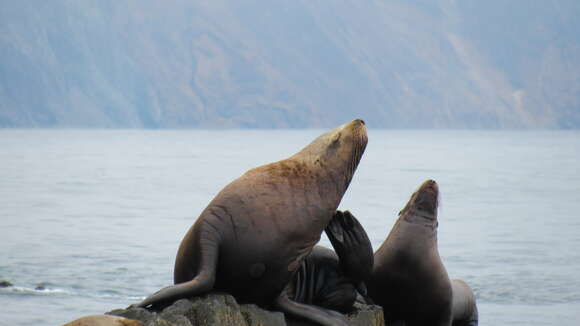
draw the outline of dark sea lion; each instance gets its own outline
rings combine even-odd
[[[366,296],[366,287],[364,283],[371,274],[373,263],[373,253],[371,243],[364,229],[353,215],[349,211],[342,212],[338,210],[325,231],[333,246],[334,250],[319,246],[315,246],[313,250],[305,259],[287,288],[288,295],[293,301],[310,304],[345,313],[350,312],[358,295]]]
[[[367,144],[366,128],[362,120],[356,119],[320,136],[299,152],[286,159],[252,169],[226,186],[210,203],[184,237],[179,248],[174,269],[174,286],[165,288],[145,299],[139,306],[146,307],[185,297],[195,296],[214,290],[230,293],[240,302],[255,303],[264,306],[274,305],[279,310],[305,318],[324,325],[346,325],[344,319],[327,310],[290,300],[283,290],[320,238],[321,234],[333,216],[353,176]]]
[[[471,325],[477,325],[477,313],[474,297],[468,295],[464,287],[457,287],[462,291],[453,291],[450,279],[439,255],[437,243],[437,232],[438,222],[437,215],[439,192],[437,183],[431,179],[422,184],[399,214],[399,218],[385,241],[374,255],[374,266],[368,285],[369,295],[375,303],[383,307],[386,320],[395,323],[404,322],[406,326],[443,325],[448,326],[452,324],[456,304],[457,311],[471,312],[475,311],[475,321]]]

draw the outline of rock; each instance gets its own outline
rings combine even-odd
[[[130,307],[126,309],[116,309],[105,314],[109,315],[118,316],[140,321],[147,325],[147,322],[152,321],[157,317],[156,313],[148,311],[149,310],[142,308]]]
[[[351,322],[353,326],[381,326],[385,325],[383,310],[380,306],[363,305],[356,302],[354,311],[348,314],[348,318]]]
[[[2,280],[4,281],[0,281],[0,288],[12,287],[13,285],[12,283],[6,280]]]
[[[118,317],[106,315],[89,315],[91,316],[86,316],[67,323],[61,326],[143,326],[143,324],[139,321],[127,319],[122,317]]]
[[[364,305],[357,302],[355,305],[354,310],[346,316],[352,326],[385,326],[385,323],[382,308],[378,306]],[[295,319],[286,317],[286,324],[289,326],[320,326],[317,324],[303,321],[295,320]]]
[[[248,326],[259,326],[282,325],[286,325],[285,318],[283,313],[265,310],[253,304],[245,304],[240,306],[241,311],[245,319]]]
[[[193,298],[192,301],[195,313],[192,319],[193,325],[220,325],[243,326],[248,326],[242,314],[239,306],[232,296],[223,294],[210,294],[200,297]]]
[[[186,299],[182,299],[177,301],[170,306],[164,309],[161,314],[160,319],[161,320],[169,322],[171,325],[188,326],[193,326],[190,320],[193,316],[193,305],[191,301]],[[159,324],[160,326],[164,324]]]
[[[310,323],[306,323],[288,319],[280,312],[269,311],[252,304],[245,304],[239,305],[231,295],[219,293],[212,293],[190,299],[181,299],[159,312],[152,312],[142,308],[130,307],[126,309],[116,309],[106,314],[142,321],[144,326],[215,326],[219,325],[242,326],[319,326]],[[383,313],[381,307],[362,305],[357,303],[353,312],[347,316],[353,326],[384,326]]]

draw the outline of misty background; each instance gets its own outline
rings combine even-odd
[[[369,127],[369,145],[340,208],[351,210],[363,224],[375,248],[381,245],[411,193],[428,177],[437,181],[441,189],[438,247],[450,277],[465,279],[476,292],[482,325],[545,326],[577,325],[580,318],[580,218],[580,173],[580,0],[360,0],[231,0],[0,0],[0,231],[0,278],[15,285],[0,289],[1,322],[17,326],[58,325],[81,316],[127,306],[172,283],[174,256],[184,232],[222,187],[248,169],[289,156],[325,130],[356,118],[364,119]]]
[[[580,2],[576,0],[406,1],[273,1],[100,0],[2,1],[0,5],[0,127],[135,128],[282,128],[331,127],[357,117],[365,119],[371,128],[488,128],[493,129],[580,128]]]

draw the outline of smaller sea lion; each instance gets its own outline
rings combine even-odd
[[[464,282],[451,282],[438,252],[437,240],[439,189],[435,181],[427,179],[414,194],[400,213],[397,221],[386,239],[374,255],[374,267],[368,283],[369,295],[375,303],[383,307],[386,320],[394,324],[403,323],[408,326],[436,325],[440,326],[459,325],[477,325],[477,310],[474,295]],[[466,319],[469,324],[463,324]]]

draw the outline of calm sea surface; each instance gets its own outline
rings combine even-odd
[[[250,168],[287,157],[307,144],[322,131],[317,130],[221,131],[0,130],[0,279],[14,283],[15,287],[0,289],[0,325],[57,325],[87,314],[99,313],[126,306],[171,283],[174,257],[181,238],[205,206],[223,186]],[[384,240],[401,209],[413,191],[428,177],[439,182],[442,195],[439,232],[439,249],[450,276],[466,280],[476,290],[480,314],[480,325],[580,325],[580,131],[500,132],[464,131],[386,131],[370,130],[368,148],[340,208],[351,210],[367,230],[375,248]],[[39,283],[47,288],[43,291],[33,290]],[[330,244],[323,238],[322,245]]]

